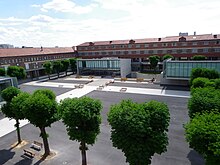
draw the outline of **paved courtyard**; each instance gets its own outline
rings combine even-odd
[[[101,85],[110,80],[106,79],[96,80],[94,82],[88,83],[86,79],[77,80],[71,77],[61,79],[41,82],[32,82],[19,86],[24,91],[31,92],[34,90],[41,88],[47,88],[52,90],[56,93],[58,101],[67,97],[79,97],[85,95],[102,100],[103,105],[101,131],[96,143],[92,146],[89,146],[89,149],[87,153],[88,161],[88,165],[127,165],[125,158],[120,150],[113,148],[110,138],[110,127],[107,121],[107,115],[110,105],[120,102],[123,99],[131,99],[137,102],[144,102],[152,100],[155,100],[163,102],[167,104],[169,108],[171,117],[168,136],[169,136],[169,145],[166,152],[161,155],[155,155],[152,160],[152,165],[161,165],[165,164],[170,165],[204,165],[204,160],[194,150],[190,149],[184,138],[183,124],[188,121],[187,103],[189,95],[189,91],[170,90],[162,89],[158,85],[150,84],[146,84],[146,89],[143,87],[145,84],[128,85],[118,82],[114,87],[114,83],[107,87],[105,87],[101,90],[95,90]],[[34,164],[51,165],[79,165],[81,161],[81,157],[79,149],[79,143],[74,141],[69,140],[68,136],[67,136],[65,127],[61,121],[59,121],[51,125],[51,128],[47,128],[49,135],[49,141],[51,150],[55,152],[56,156],[49,160],[41,161],[40,156],[44,151],[36,151],[36,156],[32,159],[28,159],[23,156],[23,148],[29,148],[31,143],[35,140],[42,141],[42,140],[39,136],[39,129],[30,124],[25,123],[21,130],[22,139],[26,141],[26,145],[20,148],[11,148],[11,145],[16,142],[17,139],[16,132],[12,130],[11,132],[3,136],[0,135],[0,164],[9,165],[30,165]],[[74,84],[84,84],[85,86],[81,89],[75,89]],[[127,87],[127,92],[120,92],[120,88]],[[3,119],[0,119],[0,126]],[[153,90],[150,86],[154,86]]]

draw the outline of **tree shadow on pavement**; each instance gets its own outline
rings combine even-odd
[[[20,156],[23,158],[25,158],[21,160],[15,164],[13,165],[31,165],[33,160],[25,157],[24,156]]]
[[[7,150],[7,149],[0,150],[0,164],[4,164],[5,163],[14,157],[15,153],[14,151],[11,151],[12,149],[13,148]]]
[[[196,152],[195,150],[191,150],[188,154],[187,157],[191,163],[191,165],[205,165],[205,161],[203,157]]]

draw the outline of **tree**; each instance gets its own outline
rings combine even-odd
[[[69,67],[70,63],[71,62],[67,59],[65,59],[61,61],[63,67],[63,71],[65,71],[66,72],[66,76],[67,76],[67,71]]]
[[[43,66],[44,67],[46,72],[48,75],[49,81],[50,79],[50,75],[52,72],[52,63],[48,61],[44,63]]]
[[[15,125],[17,133],[18,140],[18,144],[21,143],[22,140],[21,140],[19,124],[19,120],[24,119],[24,117],[20,110],[20,108],[18,107],[15,108],[15,107],[10,104],[12,104],[12,100],[18,95],[19,95],[21,91],[17,88],[13,87],[9,87],[5,89],[4,89],[1,94],[3,99],[6,101],[6,104],[3,105],[1,109],[3,113],[4,113],[6,117],[11,118],[16,120],[16,124]]]
[[[11,77],[17,77],[17,79],[21,79],[26,77],[26,75],[25,71],[23,67],[13,66],[9,66],[7,69],[7,75]]]
[[[0,68],[0,76],[5,76],[6,74],[6,72],[4,68]]]
[[[76,72],[77,68],[77,64],[76,66],[77,62],[77,59],[75,58],[71,58],[70,60],[69,58],[70,64],[70,66],[73,73]]]
[[[61,116],[62,119],[67,128],[67,131],[70,139],[73,140],[80,142],[80,147],[82,158],[82,165],[86,165],[87,164],[86,157],[86,150],[88,149],[86,144],[94,144],[97,136],[100,132],[101,117],[100,113],[102,109],[102,105],[100,101],[98,100],[87,97],[83,97],[81,98],[74,98],[72,99],[68,98],[62,101],[59,107],[60,112]]]
[[[206,60],[206,56],[202,55],[194,55],[192,58],[192,60],[196,60],[197,61],[202,60]]]
[[[192,83],[195,78],[202,77],[210,79],[215,79],[220,78],[219,76],[220,76],[218,72],[219,71],[213,70],[215,69],[200,68],[193,68],[191,72],[190,79],[190,85],[192,85]]]
[[[113,146],[123,151],[126,157],[126,161],[131,165],[135,165],[150,164],[151,162],[151,157],[156,153],[160,154],[165,151],[168,144],[168,139],[167,134],[169,123],[170,118],[168,106],[162,103],[155,101],[151,101],[147,103],[140,103],[142,104],[135,103],[130,100],[124,100],[117,104],[111,106],[110,111],[108,115],[108,121],[112,127],[111,134],[111,139],[113,143]]]
[[[198,88],[194,89],[194,90],[190,99],[189,98],[188,106],[189,112],[189,116],[191,119],[197,114],[195,113],[200,113],[200,114],[208,111],[209,112],[213,111],[214,110],[218,110],[220,113],[220,90],[215,90],[217,89],[210,87],[212,88]]]
[[[154,72],[158,64],[159,60],[159,56],[157,56],[153,55],[155,56],[150,56],[149,59],[151,68],[155,69],[154,70]]]
[[[197,77],[199,78],[195,78],[192,83],[192,88],[196,88],[200,87],[201,88],[205,87],[205,86],[209,81],[209,79],[207,78],[201,77]]]
[[[56,60],[58,61],[53,61],[53,68],[57,74],[58,76],[59,79],[59,74],[62,68],[62,64],[60,60]]]
[[[53,122],[57,121],[57,103],[55,100],[55,99],[48,98],[48,96],[43,92],[39,92],[39,91],[30,96],[24,103],[23,110],[22,110],[25,116],[30,122],[32,124],[40,129],[40,136],[42,137],[45,151],[44,155],[45,157],[50,154],[50,150],[48,140],[48,136],[45,129],[46,127],[50,127]]]
[[[56,96],[53,91],[52,91],[48,89],[38,89],[40,90],[35,90],[33,94],[33,95],[42,94],[46,95],[49,99],[54,100],[56,99]]]
[[[170,58],[173,59],[175,58],[173,56],[169,54],[165,54],[163,57],[163,60],[170,59]]]
[[[206,160],[206,165],[219,165],[220,159],[220,114],[216,114],[213,112],[209,113],[205,113],[201,115],[197,115],[188,123],[184,126],[185,128],[185,132],[186,138],[189,143],[191,148],[195,149],[198,152],[203,155]]]

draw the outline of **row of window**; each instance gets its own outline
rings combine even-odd
[[[169,77],[182,78],[189,78],[192,68],[205,68],[214,69],[218,71],[220,71],[220,67],[219,63],[215,62],[196,62],[198,63],[190,62],[185,63],[181,62],[167,62],[166,65],[165,76]]]
[[[87,50],[94,50],[101,49],[99,50],[107,49],[111,49],[118,48],[116,49],[127,48],[142,48],[146,47],[144,48],[151,47],[165,47],[172,46],[170,47],[181,46],[192,46],[201,45],[218,44],[216,45],[220,44],[220,40],[216,40],[218,41],[208,41],[192,42],[181,42],[165,43],[153,43],[149,44],[151,43],[145,44],[147,43],[143,44],[134,44],[118,45],[112,45],[104,46],[106,45],[98,46],[87,46],[83,47],[79,46],[78,49],[78,51]]]
[[[13,63],[11,64],[17,63],[32,62],[37,61],[52,60],[57,59],[68,58],[72,56],[68,54],[69,55],[54,55],[46,56],[32,57],[34,56],[30,57],[21,57],[9,58],[11,59],[7,58],[0,58],[0,64],[9,64]]]
[[[220,52],[220,48],[206,48],[202,49],[179,49],[163,50],[152,50],[130,51],[117,51],[101,52],[81,52],[80,51],[79,56],[86,56],[103,55],[119,55],[140,54],[176,54],[193,53],[208,53],[208,52],[212,53],[216,52]]]
[[[98,60],[94,61],[79,61],[79,68],[105,68],[112,69],[116,69],[120,67],[120,63],[119,60],[110,60],[106,61],[102,60]]]

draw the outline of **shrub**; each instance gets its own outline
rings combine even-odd
[[[219,165],[220,159],[220,114],[216,114],[212,112],[210,113],[206,113],[201,115],[197,115],[188,123],[183,127],[185,127],[185,131],[186,139],[189,143],[191,148],[195,149],[198,152],[203,155],[206,161],[206,165]]]
[[[201,77],[197,77],[199,78],[195,78],[192,82],[192,88],[196,88],[201,87],[202,89],[205,85],[206,84],[210,81],[209,80],[208,78]]]
[[[211,112],[212,110],[216,110],[220,112],[220,90],[216,90],[215,88],[197,88],[193,90],[192,97],[190,98],[188,103],[189,113],[190,118],[192,118],[194,117],[196,113],[202,113],[206,111]]]
[[[192,83],[195,78],[202,77],[210,79],[214,79],[219,78],[219,74],[216,70],[204,68],[193,68],[191,73],[190,80],[190,85],[192,85]]]

